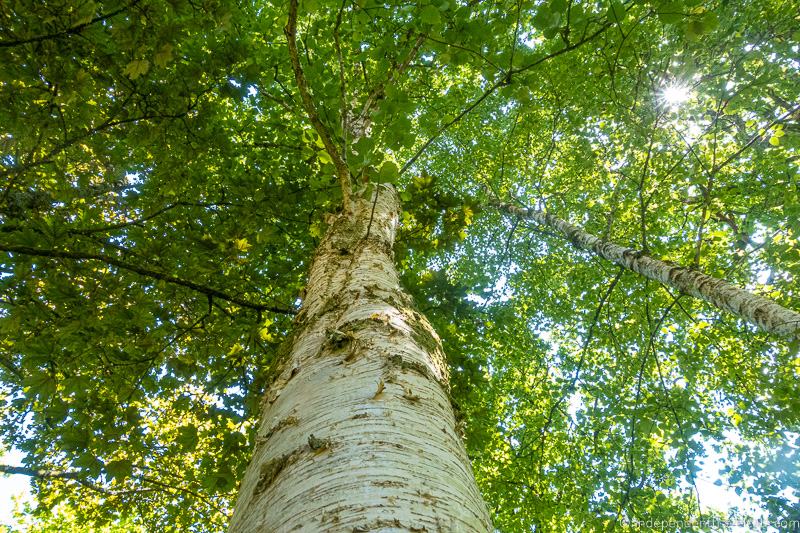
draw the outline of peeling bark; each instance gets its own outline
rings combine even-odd
[[[590,251],[616,264],[673,288],[681,292],[703,300],[748,322],[770,333],[789,338],[800,339],[800,313],[784,307],[769,299],[749,292],[724,281],[696,270],[668,263],[648,256],[640,251],[605,241],[559,218],[539,210],[518,207],[510,204],[496,203],[497,207],[510,214],[534,221],[560,234],[581,249]]]
[[[400,207],[393,187],[378,184],[371,199],[354,199],[353,209],[335,217],[311,265],[305,301],[297,317],[284,367],[266,395],[254,455],[242,483],[229,531],[234,532],[334,531],[370,531],[489,532],[492,526],[457,429],[449,398],[448,369],[440,340],[426,319],[415,310],[410,297],[402,290],[393,263],[392,250]]]

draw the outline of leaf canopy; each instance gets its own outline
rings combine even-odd
[[[800,154],[798,2],[687,0],[393,3],[304,0],[297,20],[300,58],[315,106],[360,188],[366,180],[395,183],[405,204],[396,259],[406,285],[442,336],[452,369],[453,392],[479,483],[499,531],[636,530],[634,520],[699,518],[698,471],[714,446],[723,451],[723,483],[758,499],[775,520],[799,518],[797,477],[799,345],[769,336],[698,301],[610,265],[540,227],[502,214],[490,206],[495,198],[544,209],[599,236],[729,281],[800,310]],[[66,506],[68,516],[50,524],[102,524],[120,519],[152,531],[223,531],[251,449],[259,402],[301,299],[306,268],[325,227],[324,216],[343,202],[332,158],[301,105],[284,34],[287,10],[281,3],[175,0],[56,2],[16,0],[0,7],[0,441],[26,453],[26,467],[78,475],[37,477],[34,483],[39,515]],[[353,140],[355,122],[366,134]]]

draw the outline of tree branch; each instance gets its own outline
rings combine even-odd
[[[384,96],[386,87],[395,81],[397,77],[403,73],[408,67],[411,62],[416,56],[427,37],[420,34],[404,60],[390,71],[385,81],[381,82],[371,90],[363,107],[356,120],[357,125],[366,125],[369,116],[376,104],[378,100]],[[366,126],[363,126],[362,130],[366,131]]]
[[[592,34],[571,45],[554,52],[527,65],[514,69],[509,70],[502,78],[496,81],[479,97],[458,115],[442,126],[432,135],[402,167],[399,173],[401,175],[411,167],[414,163],[434,141],[440,137],[444,132],[476,108],[487,98],[495,92],[498,88],[509,84],[513,75],[524,72],[548,60],[561,55],[576,48],[594,39],[605,31],[611,25],[607,22]]]
[[[554,231],[580,249],[591,252],[618,265],[706,302],[721,310],[729,312],[765,331],[792,339],[800,339],[800,313],[784,307],[772,300],[747,291],[722,280],[696,270],[651,257],[642,251],[624,247],[601,239],[566,221],[543,211],[531,208],[521,208],[511,204],[494,201],[493,205],[506,213],[522,218],[531,220]]]
[[[341,151],[344,162],[347,163],[349,129],[349,113],[347,101],[347,89],[344,71],[344,65],[341,47],[339,29],[341,25],[343,12],[346,4],[344,0],[338,12],[333,31],[334,41],[334,46],[338,64],[340,87],[340,103],[341,123],[343,142],[342,151]]]
[[[342,191],[344,211],[350,212],[350,204],[351,190],[350,173],[346,163],[342,158],[334,143],[328,130],[320,119],[313,101],[309,92],[308,84],[301,66],[296,41],[297,31],[296,31],[298,0],[290,0],[288,19],[284,32],[287,38],[291,62],[303,106],[313,127],[319,135],[335,167]]]
[[[12,475],[25,475],[30,477],[45,478],[54,478],[77,479],[82,475],[78,472],[74,471],[50,470],[33,468],[18,466],[13,466],[0,464],[0,473]]]
[[[749,141],[733,154],[726,158],[723,162],[716,166],[711,170],[711,174],[714,175],[734,160],[756,142],[764,138],[771,129],[774,126],[782,122],[800,110],[800,104],[791,109],[781,116],[775,119],[763,129],[763,133],[758,133],[752,137]]]
[[[286,308],[264,304],[253,303],[238,297],[230,295],[220,290],[205,286],[195,282],[183,279],[148,268],[124,262],[114,257],[102,254],[82,253],[48,249],[41,249],[24,246],[0,245],[0,251],[32,256],[68,259],[78,261],[93,260],[101,262],[148,277],[187,288],[206,295],[233,303],[242,307],[259,311],[264,311],[292,315],[296,314],[294,310]]]
[[[95,233],[102,233],[116,230],[135,225],[141,225],[142,223],[153,219],[168,211],[177,207],[215,207],[227,204],[219,203],[185,202],[181,201],[172,203],[148,215],[141,218],[119,223],[102,226],[72,229],[67,230],[67,233],[75,235],[87,235]]]
[[[67,29],[62,31],[30,38],[11,41],[0,41],[0,48],[4,48],[11,47],[48,40],[79,33],[89,26],[98,22],[102,22],[123,12],[136,5],[141,0],[133,0],[132,2],[112,12],[98,16],[86,22]]]
[[[65,479],[72,480],[94,491],[104,495],[118,495],[122,492],[114,492],[87,480],[81,472],[77,471],[51,470],[44,469],[5,465],[0,465],[0,473],[12,475],[23,475],[36,478],[45,479]],[[144,491],[135,491],[139,493]]]

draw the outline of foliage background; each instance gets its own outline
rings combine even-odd
[[[300,35],[303,65],[322,119],[343,145],[353,175],[397,183],[406,207],[396,258],[406,285],[443,338],[453,372],[453,389],[478,481],[500,531],[626,528],[630,519],[697,517],[698,497],[693,485],[706,441],[723,447],[730,466],[727,481],[745,494],[759,495],[773,517],[797,519],[798,346],[755,331],[748,325],[577,250],[545,229],[505,217],[489,205],[493,197],[545,209],[607,239],[707,272],[798,309],[800,190],[798,179],[798,7],[796,1],[570,1],[469,3],[441,0],[416,4],[309,0],[301,4]],[[305,269],[324,228],[323,215],[341,202],[330,159],[299,104],[284,39],[285,6],[217,0],[43,2],[18,0],[0,5],[0,381],[0,439],[25,453],[27,466],[49,473],[33,480],[40,515],[57,506],[80,525],[123,519],[147,530],[214,531],[223,529],[251,448],[257,405],[302,295]],[[355,114],[382,84],[369,136],[349,144],[340,117]],[[678,106],[664,99],[665,87],[682,87],[689,99]],[[397,66],[414,53],[404,73]]]

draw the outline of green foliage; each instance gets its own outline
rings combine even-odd
[[[18,530],[28,533],[142,533],[142,529],[136,526],[129,520],[118,520],[111,524],[103,525],[97,523],[89,525],[83,523],[69,506],[63,505],[56,506],[50,513],[41,513],[27,505],[23,511],[15,513],[15,517],[22,528]]]
[[[800,306],[800,182],[796,0],[719,2],[697,0],[391,3],[307,1],[300,5],[301,60],[317,109],[357,179],[395,183],[405,204],[396,256],[404,281],[442,337],[451,362],[453,394],[481,488],[500,531],[633,530],[632,519],[684,519],[698,516],[693,484],[707,443],[724,446],[729,464],[724,482],[759,497],[774,517],[797,517],[786,491],[798,494],[795,463],[781,462],[800,426],[798,349],[656,284],[618,270],[532,225],[502,216],[490,205],[493,198],[541,207],[598,235],[734,282],[797,310]],[[277,345],[291,330],[291,313],[301,297],[305,273],[329,212],[342,203],[331,160],[300,105],[283,33],[284,5],[227,1],[61,2],[17,1],[0,4],[0,379],[0,441],[23,451],[30,468],[77,473],[78,477],[40,477],[33,483],[40,515],[59,509],[38,530],[79,531],[112,522],[151,531],[223,531],[252,447],[259,399],[278,360]],[[353,142],[340,117],[357,118],[372,96],[368,135]]]

